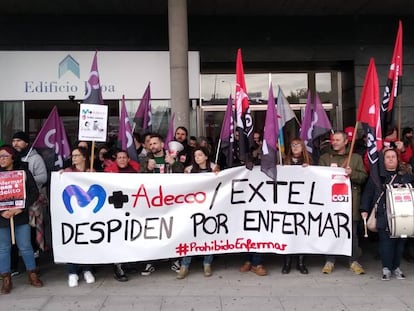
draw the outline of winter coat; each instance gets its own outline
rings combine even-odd
[[[389,184],[394,175],[395,177],[391,185],[396,186],[400,184],[406,184],[410,183],[413,184],[414,180],[414,176],[404,172],[390,171],[386,171],[384,175],[381,178],[381,185],[377,185],[372,177],[370,177],[364,189],[361,199],[360,212],[365,212],[370,213],[372,209],[380,196],[381,198],[378,203],[377,212],[377,229],[381,230],[385,230],[389,231],[389,227],[386,209],[386,193],[385,195],[386,184]]]
[[[365,182],[368,176],[364,166],[362,158],[359,154],[353,153],[351,157],[349,165],[352,170],[350,177],[352,192],[352,205],[353,221],[357,221],[361,219],[359,209],[360,203],[361,189]],[[349,147],[344,154],[338,154],[336,151],[332,150],[329,152],[322,155],[319,160],[319,165],[324,166],[331,166],[334,162],[339,167],[344,167],[349,155]]]

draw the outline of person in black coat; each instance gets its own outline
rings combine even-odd
[[[391,148],[385,148],[383,152],[384,166],[384,170],[380,177],[380,184],[378,185],[374,177],[371,175],[361,197],[360,211],[363,219],[367,219],[373,207],[377,204],[377,227],[379,239],[379,251],[382,264],[382,280],[387,281],[393,275],[398,279],[405,279],[405,276],[400,267],[401,260],[404,248],[405,239],[391,236],[390,224],[388,220],[386,201],[386,185],[389,184],[393,187],[396,187],[414,183],[414,177],[400,166],[398,150]]]
[[[23,208],[18,208],[16,203],[18,201],[11,198],[7,205],[15,204],[15,208],[10,208],[0,211],[0,271],[3,283],[0,291],[4,294],[9,294],[12,288],[11,275],[11,264],[10,260],[12,240],[11,239],[11,224],[13,219],[15,237],[17,245],[25,265],[28,272],[29,282],[32,286],[38,287],[42,287],[43,283],[38,277],[35,271],[36,266],[33,249],[31,244],[31,240],[28,209],[37,199],[39,195],[39,190],[32,175],[28,169],[21,164],[19,157],[15,149],[10,146],[7,145],[0,147],[0,181],[8,181],[2,178],[5,172],[18,170],[24,172],[25,192],[25,203]],[[3,190],[7,190],[11,191],[7,186],[2,184]],[[3,196],[2,204],[8,198]]]

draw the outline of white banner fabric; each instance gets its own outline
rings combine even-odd
[[[256,167],[251,171],[241,167],[225,170],[218,173],[180,174],[52,173],[51,192],[51,205],[53,244],[55,261],[90,264],[142,261],[196,255],[250,252],[288,254],[322,254],[351,255],[352,217],[350,181],[342,168],[311,166],[278,166],[277,182],[271,180]]]

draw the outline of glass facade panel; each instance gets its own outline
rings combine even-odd
[[[4,101],[0,103],[0,144],[3,143],[10,144],[12,135],[16,132],[24,129],[24,122],[23,103],[19,101],[15,101],[9,102]]]

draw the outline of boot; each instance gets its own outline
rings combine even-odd
[[[289,274],[291,269],[291,263],[292,259],[291,256],[287,255],[285,255],[283,259],[284,259],[284,262],[282,270],[282,274]]]
[[[28,279],[30,284],[35,287],[43,287],[43,282],[38,278],[37,273],[33,270],[29,271],[27,271],[28,275]]]
[[[298,258],[297,266],[297,270],[299,270],[301,274],[308,274],[308,270],[306,266],[305,267],[304,259],[304,255],[299,255]]]
[[[3,273],[5,274],[1,274],[3,283],[2,285],[1,292],[3,294],[9,294],[12,288],[11,274],[9,273]]]

